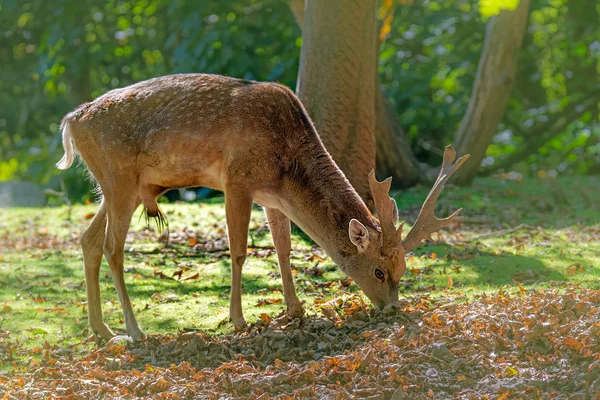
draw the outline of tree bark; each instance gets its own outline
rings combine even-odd
[[[375,96],[376,130],[376,171],[378,176],[384,177],[391,176],[395,187],[409,187],[421,180],[427,180],[425,175],[421,174],[421,168],[414,155],[405,133],[401,126],[394,109],[391,103],[378,83],[377,78],[377,88]]]
[[[378,77],[376,80],[375,104],[376,122],[376,172],[379,177],[393,176],[394,187],[408,187],[413,185],[422,178],[421,168],[414,155],[392,105],[379,83]],[[299,26],[303,29],[305,5],[305,0],[288,0],[289,6]],[[377,66],[378,51],[373,61]]]
[[[377,55],[376,8],[376,0],[307,0],[303,28],[303,39],[297,88],[298,95],[309,112],[328,151],[367,205],[372,208],[373,203],[368,184],[368,174],[375,166],[376,145],[375,140],[375,88],[376,66],[374,61]]]
[[[519,51],[524,36],[528,15],[530,0],[521,0],[519,5],[515,11],[504,11],[490,20],[487,27],[485,40],[469,104],[456,136],[456,146],[458,154],[470,153],[471,157],[456,174],[455,183],[466,185],[471,183],[478,171],[486,151],[501,121],[515,78]]]

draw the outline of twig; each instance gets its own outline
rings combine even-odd
[[[515,227],[503,230],[477,235],[474,236],[468,240],[467,241],[467,242],[471,242],[477,240],[485,238],[501,236],[523,229],[536,229],[536,228],[530,225],[526,224],[521,224]]]

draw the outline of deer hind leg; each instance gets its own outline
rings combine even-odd
[[[106,204],[103,200],[97,213],[93,219],[89,227],[84,233],[81,238],[85,269],[85,274],[88,302],[88,318],[90,327],[95,336],[105,340],[111,339],[114,335],[111,329],[104,323],[102,313],[99,282],[99,274],[103,253],[102,247],[105,240],[105,233],[107,221],[107,209]]]
[[[242,267],[245,261],[247,253],[247,246],[248,230],[252,205],[252,200],[249,194],[236,192],[235,189],[229,192],[226,188],[225,194],[227,230],[231,257],[231,279],[230,318],[237,330],[243,328],[246,324],[243,315],[241,300],[241,277]]]
[[[276,250],[283,283],[284,294],[287,310],[286,314],[292,318],[301,318],[303,315],[303,308],[295,292],[290,260],[291,243],[290,220],[280,211],[275,209],[265,208],[265,212]]]
[[[134,341],[142,340],[145,336],[138,323],[134,315],[125,284],[123,275],[124,247],[126,237],[134,211],[140,203],[140,199],[135,196],[127,196],[115,191],[111,199],[105,192],[108,207],[106,236],[103,249],[106,258],[109,264],[114,285],[118,295],[122,308],[128,336]],[[124,185],[121,187],[129,187]]]

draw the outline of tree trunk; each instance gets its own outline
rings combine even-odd
[[[301,53],[297,92],[314,122],[325,146],[356,190],[369,206],[373,204],[367,178],[370,171],[375,168],[375,88],[376,66],[374,62],[377,53],[376,44],[376,0],[307,0],[303,28],[303,43]]]
[[[392,105],[379,84],[378,78],[376,78],[375,102],[376,126],[376,171],[378,176],[383,177],[392,176],[394,187],[410,187],[420,179],[420,168],[395,113]],[[288,0],[289,6],[299,26],[303,29],[305,6],[305,0]],[[377,50],[373,62],[376,69],[378,57]]]
[[[378,176],[384,177],[391,176],[395,187],[410,187],[420,180],[426,180],[426,176],[421,176],[420,167],[413,153],[405,133],[402,128],[392,105],[381,87],[377,85],[378,89],[375,95],[376,129],[376,171]]]
[[[487,27],[485,40],[468,108],[456,136],[456,146],[458,154],[470,153],[471,157],[458,172],[454,182],[465,185],[471,183],[477,172],[501,120],[509,97],[517,68],[518,55],[524,35],[529,11],[530,0],[521,0],[518,8],[514,11],[504,11],[490,20]]]

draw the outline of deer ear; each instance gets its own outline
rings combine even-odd
[[[352,243],[357,247],[359,252],[365,251],[368,246],[369,242],[369,234],[367,228],[360,222],[356,219],[351,219],[349,226],[349,236]]]
[[[398,222],[399,218],[399,214],[397,205],[396,200],[390,197],[391,200],[393,204],[393,212],[392,217],[393,225],[396,226]]]

